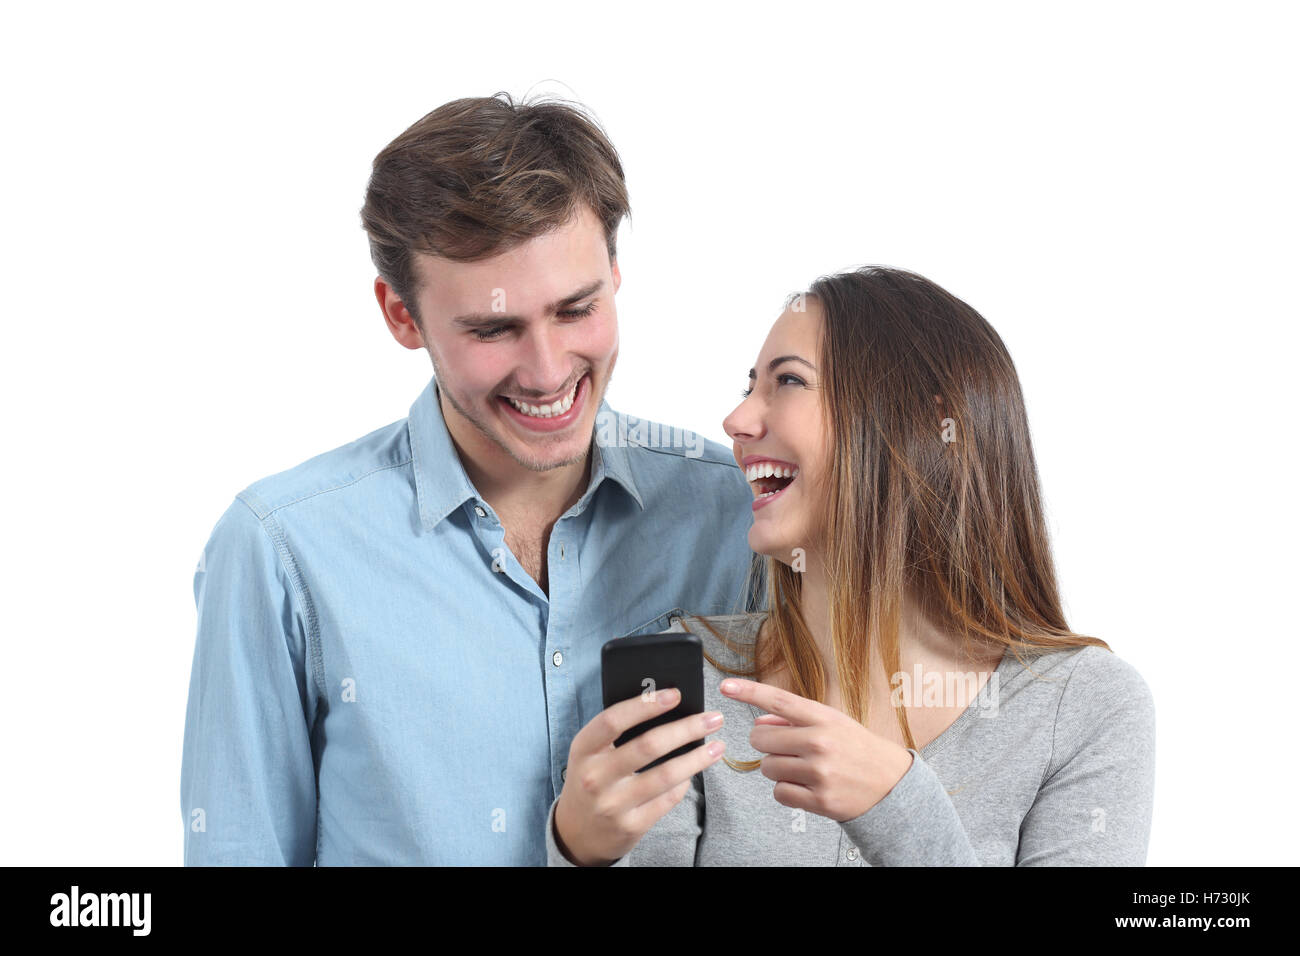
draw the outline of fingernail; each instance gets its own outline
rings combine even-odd
[[[713,712],[708,714],[705,721],[707,728],[711,730],[718,728],[723,724],[723,715],[717,712]]]
[[[729,679],[723,681],[720,686],[721,693],[734,693],[738,688],[737,682]]]
[[[674,688],[668,688],[659,692],[658,698],[661,705],[668,706],[674,705],[680,701],[680,691]]]
[[[715,741],[708,745],[707,751],[709,755],[715,757],[721,753],[725,747],[725,743],[721,741]]]

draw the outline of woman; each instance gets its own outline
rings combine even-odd
[[[624,730],[676,704],[675,691],[623,702],[604,710],[572,741],[566,782],[547,823],[548,857],[554,865],[585,865],[1142,865],[1148,841],[1154,778],[1154,709],[1144,679],[1100,640],[1071,632],[1061,610],[1021,390],[1012,361],[996,331],[969,306],[915,273],[871,267],[821,279],[794,300],[770,330],[741,403],[723,423],[756,496],[749,545],[766,559],[769,612],[685,620],[706,644],[706,712],[662,725],[615,749],[611,743]],[[655,757],[715,731],[722,737],[642,774],[634,772]]]

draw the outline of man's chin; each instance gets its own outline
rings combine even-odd
[[[529,449],[503,445],[516,463],[532,471],[543,472],[581,463],[587,459],[589,445],[576,452],[569,449],[550,454],[542,453],[529,454]]]
[[[589,454],[592,437],[591,429],[581,433],[575,426],[574,433],[563,438],[544,436],[521,436],[516,430],[507,430],[506,434],[497,433],[495,437],[498,443],[516,463],[532,471],[543,472],[583,462]]]
[[[531,431],[527,424],[519,420],[517,413],[498,402],[495,409],[498,423],[497,441],[517,463],[532,470],[543,471],[583,462],[589,453],[594,432],[596,409],[599,403],[593,394],[592,381],[579,384],[587,390],[583,400],[584,405],[579,418],[559,431]]]

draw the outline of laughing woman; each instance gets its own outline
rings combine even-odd
[[[548,861],[556,865],[1142,865],[1146,860],[1154,782],[1154,708],[1143,677],[1099,639],[1071,632],[1061,608],[1022,393],[1014,366],[998,334],[975,310],[919,275],[875,267],[820,279],[777,319],[759,355],[742,402],[723,423],[755,491],[750,548],[766,557],[767,613],[683,619],[705,644],[706,713],[666,723],[617,748],[612,743],[623,731],[674,705],[675,692],[617,703],[596,716],[573,740],[564,787],[547,822]],[[636,769],[685,743],[714,733],[717,739],[642,774]]]

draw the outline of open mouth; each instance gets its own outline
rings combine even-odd
[[[566,395],[550,403],[535,404],[504,395],[498,395],[497,400],[508,416],[533,431],[554,431],[567,427],[580,416],[590,389],[590,372],[583,374]]]
[[[531,417],[544,418],[549,418],[561,415],[569,410],[575,399],[578,387],[581,382],[580,378],[566,396],[552,403],[537,405],[528,403],[506,396],[502,396],[517,410]]]
[[[746,468],[746,476],[756,496],[753,505],[755,509],[776,499],[796,480],[799,474],[799,467],[790,463],[771,460],[764,460],[751,463]]]

